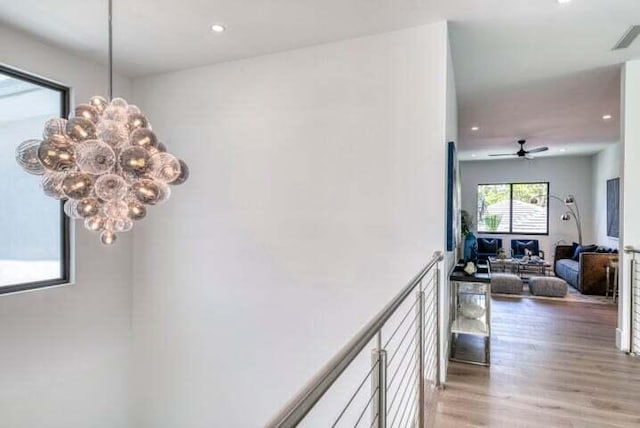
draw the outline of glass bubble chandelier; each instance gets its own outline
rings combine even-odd
[[[145,218],[148,207],[165,202],[171,195],[171,185],[183,184],[189,176],[189,170],[185,162],[170,154],[151,129],[151,125],[140,109],[121,98],[113,98],[112,0],[108,0],[109,56],[109,101],[101,96],[94,96],[88,102],[76,106],[73,114],[69,119],[55,118],[45,122],[42,138],[26,140],[17,147],[16,154],[17,163],[28,173],[41,176],[41,188],[47,196],[64,201],[64,213],[72,219],[83,219],[86,229],[100,233],[100,241],[108,246],[116,241],[117,233],[131,230],[135,221]]]

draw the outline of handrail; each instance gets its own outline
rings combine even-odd
[[[361,329],[359,333],[344,346],[283,408],[265,427],[272,428],[288,428],[295,427],[324,395],[341,374],[354,360],[380,330],[431,269],[439,262],[443,260],[443,252],[437,251],[428,264],[368,323]]]
[[[634,335],[635,319],[634,314],[636,302],[634,297],[635,295],[634,285],[637,280],[636,275],[636,266],[637,262],[635,254],[640,254],[640,250],[630,245],[624,247],[624,252],[627,254],[632,254],[630,264],[630,268],[629,277],[630,281],[629,304],[630,309],[629,324],[629,354],[635,355],[635,346]]]

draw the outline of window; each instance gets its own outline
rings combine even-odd
[[[68,282],[70,269],[69,232],[69,223],[62,209],[62,203],[44,195],[39,185],[41,176],[29,175],[22,170],[15,160],[15,151],[18,144],[27,139],[40,138],[46,120],[55,117],[66,117],[68,113],[68,88],[17,72],[0,66],[0,169],[2,176],[0,183],[0,195],[2,202],[0,213],[0,294],[60,284]]]
[[[483,184],[478,186],[477,195],[477,231],[483,233],[548,235],[548,219],[549,183],[536,183]]]

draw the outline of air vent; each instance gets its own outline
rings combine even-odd
[[[625,49],[629,47],[640,34],[640,25],[633,25],[628,29],[619,41],[614,47],[613,50]]]

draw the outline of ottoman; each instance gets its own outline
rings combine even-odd
[[[523,284],[520,277],[514,274],[504,273],[492,273],[491,278],[491,289],[492,293],[505,294],[521,294],[523,289]]]
[[[529,287],[531,294],[539,296],[552,297],[564,297],[567,293],[568,286],[566,281],[557,277],[531,277],[529,280]]]

